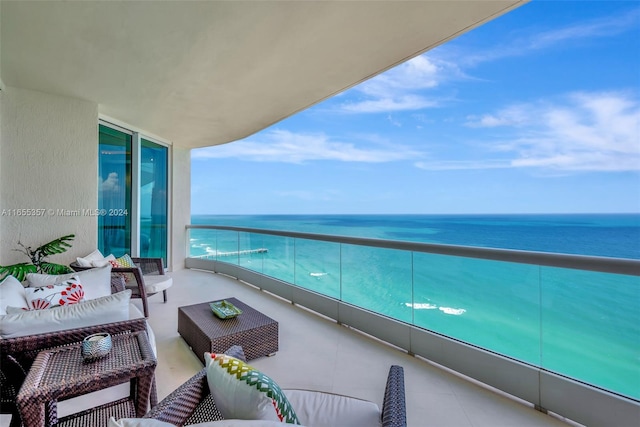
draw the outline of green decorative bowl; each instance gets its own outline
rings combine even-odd
[[[226,319],[233,318],[237,316],[242,313],[242,311],[229,302],[225,300],[216,301],[209,304],[214,314],[221,319]]]

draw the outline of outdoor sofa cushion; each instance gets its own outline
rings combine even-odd
[[[145,289],[148,295],[158,293],[167,289],[172,286],[172,277],[167,274],[163,275],[144,275]]]
[[[59,275],[53,275],[34,273],[27,274],[27,287],[40,287],[63,282],[70,279],[77,278],[82,285],[84,292],[84,299],[89,300],[106,296],[111,295],[111,264],[100,268],[94,268],[82,271]]]
[[[131,291],[127,290],[115,294],[67,306],[54,307],[50,309],[26,311],[0,316],[0,337],[9,338],[32,335],[115,322],[129,320],[130,316],[130,301]]]
[[[300,422],[304,425],[319,427],[351,426],[355,427],[364,426],[370,427],[381,426],[381,411],[376,403],[348,396],[317,391],[290,389],[283,389],[284,393],[295,410]]]

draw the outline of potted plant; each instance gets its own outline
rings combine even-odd
[[[18,281],[23,281],[28,273],[40,273],[56,275],[74,272],[70,268],[64,265],[49,262],[45,261],[48,256],[66,252],[71,246],[70,242],[74,239],[75,235],[71,234],[59,238],[38,247],[34,249],[26,246],[20,242],[17,244],[22,248],[14,250],[24,253],[30,259],[30,263],[26,262],[5,266],[0,266],[0,281],[9,275],[13,275]]]

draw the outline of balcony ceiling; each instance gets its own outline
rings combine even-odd
[[[313,105],[523,4],[527,0],[461,1],[354,1],[350,2],[270,1],[259,2],[109,1],[68,2],[64,1],[1,1],[1,77],[5,85],[83,99],[99,104],[100,113],[171,141],[178,146],[193,148],[225,143],[245,137]]]

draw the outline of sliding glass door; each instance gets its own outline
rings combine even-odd
[[[131,254],[131,200],[132,167],[131,158],[132,135],[101,125],[99,129],[99,155],[98,224],[98,247],[104,255],[113,254],[118,257],[126,254]]]
[[[168,260],[168,190],[169,148],[165,146],[141,137],[136,133],[99,124],[99,170],[100,182],[98,192],[98,201],[100,212],[98,219],[98,247],[104,255],[112,254],[117,257],[127,254],[143,257],[161,257],[166,267]]]
[[[145,257],[163,257],[166,266],[167,246],[167,232],[168,226],[167,222],[168,200],[168,148],[142,138],[140,156],[140,187],[139,191],[140,205],[140,256]]]

